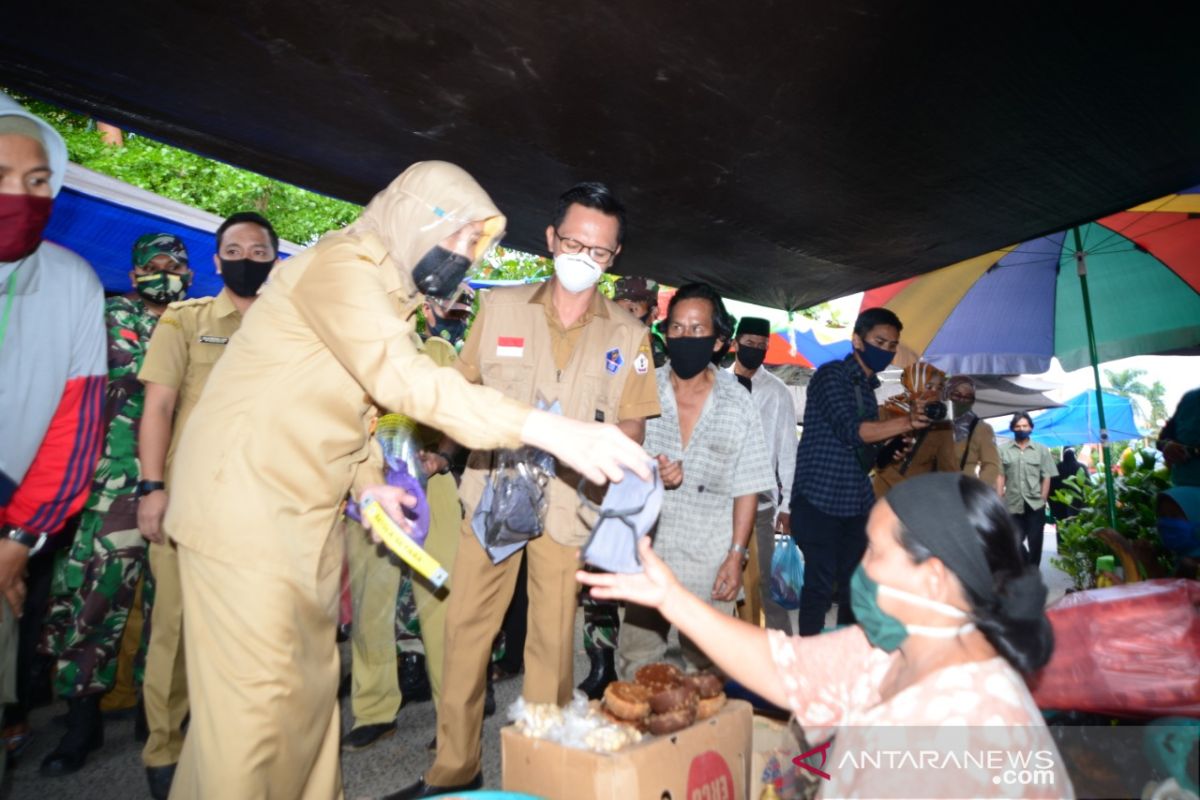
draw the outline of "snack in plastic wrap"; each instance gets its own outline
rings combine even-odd
[[[1200,716],[1200,582],[1177,579],[1147,581],[1069,594],[1046,611],[1054,630],[1055,648],[1050,662],[1028,681],[1035,700],[1041,708],[1141,717],[1172,715]]]
[[[642,733],[631,725],[613,722],[598,708],[592,707],[584,694],[576,690],[571,703],[561,708],[553,704],[540,704],[526,703],[521,697],[508,708],[508,716],[520,733],[528,737],[552,741],[566,747],[597,752],[615,752],[641,740]]]

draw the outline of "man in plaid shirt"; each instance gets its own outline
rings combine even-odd
[[[887,368],[898,348],[902,323],[892,311],[882,308],[865,309],[856,321],[852,338],[853,351],[845,359],[825,364],[816,371],[808,386],[802,433],[798,448],[791,503],[790,531],[805,558],[805,574],[799,617],[800,636],[820,634],[836,588],[838,601],[838,625],[855,623],[849,600],[850,577],[866,550],[866,519],[875,499],[869,475],[874,445],[928,426],[930,420],[918,409],[909,416],[879,422],[874,388],[880,384],[876,374]]]

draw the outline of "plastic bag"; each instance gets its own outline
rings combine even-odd
[[[1200,716],[1200,582],[1176,579],[1147,581],[1069,594],[1046,611],[1054,631],[1055,647],[1051,661],[1029,681],[1035,701],[1041,708],[1141,717],[1172,715]]]
[[[416,506],[403,510],[412,525],[408,535],[417,545],[423,545],[429,530],[430,512],[425,491],[427,477],[418,456],[420,446],[416,436],[416,422],[407,416],[392,413],[381,416],[378,420],[374,435],[383,453],[383,473],[385,484],[403,489],[416,499]],[[346,507],[347,516],[362,524],[362,515],[357,503],[352,501]]]
[[[530,447],[524,447],[517,450],[502,450],[496,452],[496,462],[472,519],[472,527],[477,539],[487,552],[493,563],[499,563],[542,534],[547,503],[546,488],[554,473],[553,457],[543,451]]]
[[[773,600],[783,608],[789,610],[797,610],[800,606],[800,599],[804,578],[804,563],[803,556],[798,547],[789,535],[777,533],[774,538],[774,550],[771,562],[770,585],[770,594]]]

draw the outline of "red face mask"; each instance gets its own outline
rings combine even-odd
[[[36,249],[42,240],[44,231],[49,219],[53,202],[51,198],[19,194],[0,194],[0,262],[12,262],[26,257]]]

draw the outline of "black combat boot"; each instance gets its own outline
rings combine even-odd
[[[99,707],[101,695],[97,693],[77,698],[68,698],[68,728],[56,748],[41,762],[40,773],[44,776],[62,776],[76,772],[83,766],[89,753],[103,746],[103,723]]]
[[[615,651],[611,648],[589,648],[587,652],[590,660],[590,670],[588,674],[577,688],[586,694],[589,699],[594,700],[601,699],[608,684],[617,680],[614,659]]]
[[[414,703],[426,702],[432,700],[432,689],[426,669],[425,658],[424,654],[413,652],[405,652],[400,656],[399,673],[399,684],[402,700],[402,707]]]

